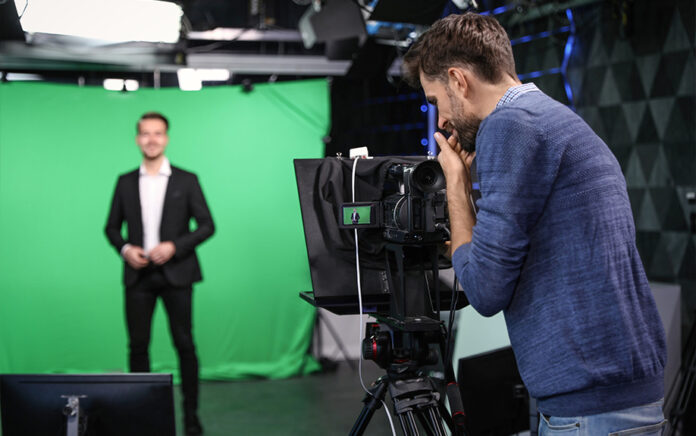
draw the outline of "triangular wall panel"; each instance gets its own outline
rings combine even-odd
[[[639,129],[642,122],[648,104],[644,101],[638,101],[636,102],[626,102],[621,105],[625,116],[628,129],[630,133],[630,141],[635,144],[637,142]]]
[[[641,207],[636,226],[642,230],[660,231],[660,220],[655,208],[655,207],[650,190],[645,190],[644,197]]]
[[[691,48],[691,42],[682,21],[680,13],[678,9],[675,9],[673,15],[668,34],[663,47],[663,53],[669,53],[677,51],[687,50]]]
[[[643,170],[637,151],[633,149],[628,159],[624,175],[626,180],[627,186],[633,188],[645,188],[647,185],[646,179]]]
[[[665,134],[674,103],[676,98],[670,97],[665,98],[651,99],[649,103],[651,111],[659,139],[663,139]]]
[[[610,67],[605,74],[599,97],[599,106],[603,107],[606,106],[617,105],[621,103],[621,97],[619,93],[617,85],[614,79],[613,73]]]
[[[642,83],[645,95],[650,95],[659,65],[660,59],[660,54],[650,54],[652,55],[639,56],[635,60]]]
[[[608,58],[605,46],[602,39],[601,28],[597,27],[595,31],[587,61],[587,67],[605,66],[608,62]]]
[[[662,145],[657,145],[657,152],[655,156],[655,160],[652,165],[652,169],[649,175],[646,174],[649,186],[669,186],[673,184],[670,168]],[[674,191],[670,186],[669,190],[673,192]]]
[[[643,86],[637,65],[634,61],[628,61],[615,64],[610,67],[610,71],[612,71],[612,76],[619,92],[620,96],[622,102],[643,100],[646,95],[643,90]]]
[[[687,57],[685,64],[681,82],[678,88],[677,95],[680,96],[693,96],[696,92],[696,63],[693,50],[689,50],[686,55]]]
[[[663,136],[664,142],[696,142],[696,124],[694,121],[696,118],[696,97],[693,96],[689,97],[677,97],[673,105],[667,124],[666,132]]]
[[[650,180],[653,172],[659,151],[659,145],[655,144],[650,144],[646,145],[640,145],[636,146],[636,151],[640,161],[644,176],[646,181]]]

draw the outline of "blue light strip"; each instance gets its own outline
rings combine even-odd
[[[534,40],[548,37],[555,34],[563,33],[571,31],[571,26],[565,26],[560,28],[549,31],[542,32],[534,35],[529,35],[512,40],[511,41],[511,45],[515,45],[528,42]]]
[[[574,44],[575,40],[576,29],[572,11],[569,7],[565,12],[570,23],[570,34],[566,42],[564,50],[564,57],[561,68],[564,85],[570,108],[575,111],[572,89],[567,79],[567,68]]]
[[[435,106],[428,103],[427,121],[428,133],[427,140],[428,138],[428,151],[430,155],[435,156],[437,155],[437,144],[434,138],[434,134],[436,130],[437,126],[437,110]]]
[[[508,5],[496,8],[490,11],[485,11],[478,13],[481,15],[496,15],[501,14],[511,9],[515,9],[515,5],[511,4]]]
[[[537,71],[523,74],[518,74],[518,78],[522,81],[528,79],[536,78],[541,76],[553,74],[557,74],[561,73],[562,75],[562,71],[561,67],[557,67],[559,68],[553,68],[553,69]]]
[[[374,35],[378,33],[381,28],[386,28],[393,29],[399,31],[405,28],[411,30],[411,31],[415,30],[415,25],[410,23],[395,22],[377,21],[371,21],[366,22],[366,30],[369,35]]]

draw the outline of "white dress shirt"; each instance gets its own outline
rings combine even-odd
[[[143,248],[146,255],[155,247],[160,243],[160,228],[162,213],[166,190],[169,178],[171,174],[171,167],[167,158],[165,157],[156,175],[151,175],[147,173],[145,166],[141,164],[139,172],[139,188],[143,233]]]

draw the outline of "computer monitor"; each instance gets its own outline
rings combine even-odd
[[[68,427],[66,414],[69,396],[77,397],[82,418],[79,427],[81,436],[123,436],[175,436],[175,429],[172,378],[172,374],[99,374],[61,375],[51,374],[31,375],[9,374],[0,375],[0,405],[3,436],[54,435],[65,435]]]

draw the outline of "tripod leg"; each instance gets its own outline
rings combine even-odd
[[[430,406],[418,410],[418,419],[428,435],[433,436],[446,436],[446,432],[442,422],[442,417],[439,412],[437,406]]]
[[[377,381],[377,385],[365,397],[363,401],[365,404],[350,433],[350,436],[358,436],[362,435],[366,428],[375,411],[379,409],[385,396],[387,386],[387,382],[386,378],[381,378]]]
[[[405,436],[418,436],[419,434],[418,428],[412,411],[408,410],[398,414],[402,430]]]
[[[437,436],[445,436],[446,434],[445,429],[442,423],[442,417],[437,407],[429,407],[427,410],[428,417],[433,426],[434,430],[434,434]]]
[[[429,415],[426,410],[420,410],[417,416],[419,420],[427,435],[432,436],[437,434],[434,427]]]

